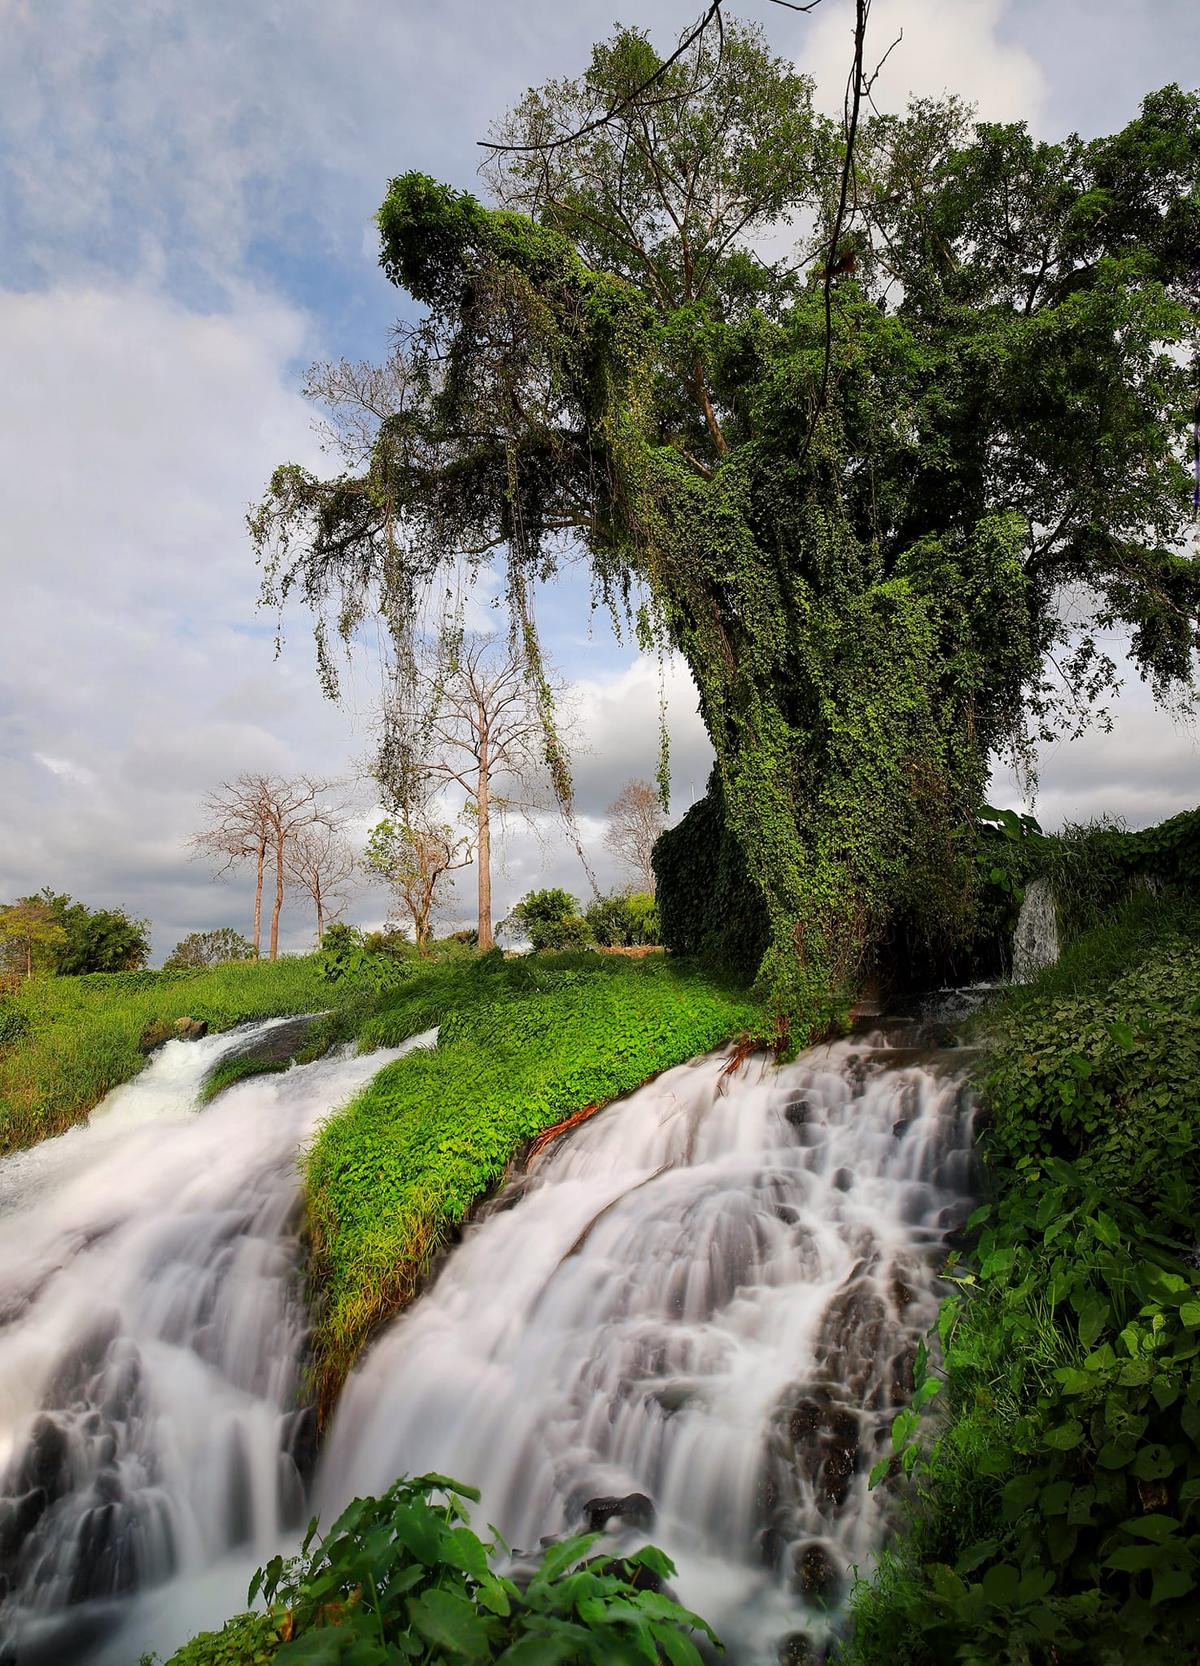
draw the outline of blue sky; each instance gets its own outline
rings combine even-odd
[[[152,917],[158,957],[186,930],[245,919],[245,885],[215,885],[185,854],[203,791],[242,769],[345,771],[366,754],[373,679],[360,667],[341,709],[320,700],[304,619],[291,620],[286,654],[277,662],[241,517],[278,460],[319,458],[298,379],[315,357],[378,355],[404,303],[376,268],[371,216],[391,174],[414,167],[476,189],[477,139],[528,84],[577,71],[618,10],[609,1],[467,0],[203,0],[0,0],[0,549],[6,604],[0,623],[0,897],[49,883],[93,902],[123,903]],[[881,42],[905,31],[876,96],[897,106],[911,93],[964,92],[988,117],[1023,117],[1044,134],[1104,131],[1130,118],[1142,93],[1200,65],[1200,8],[1184,0],[876,0],[872,23]],[[584,831],[605,880],[613,877],[600,848],[603,809],[629,774],[653,770],[657,700],[654,670],[617,646],[600,619],[590,635],[576,582],[540,602],[547,640],[573,681],[589,747],[576,764]],[[1131,689],[1113,734],[1055,748],[1044,761],[1039,812],[1048,823],[1109,808],[1140,824],[1196,801],[1196,743]],[[751,0],[740,11],[763,22],[775,47],[813,72],[826,105],[838,100],[848,43],[849,0],[829,0],[809,19]],[[502,906],[542,877],[581,888],[578,862],[562,843],[515,836],[496,886]],[[679,809],[704,782],[707,751],[685,675],[670,676]],[[620,11],[665,41],[692,18],[691,3],[648,0]],[[285,915],[289,945],[302,948],[312,927],[298,904]],[[351,914],[378,921],[385,899],[364,891]]]

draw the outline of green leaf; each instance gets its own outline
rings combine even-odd
[[[1008,1563],[998,1563],[989,1568],[983,1577],[982,1586],[984,1600],[993,1607],[1010,1607],[1017,1601],[1020,1582],[1020,1573],[1016,1567]]]
[[[549,1547],[535,1577],[540,1582],[551,1582],[576,1562],[581,1560],[603,1535],[598,1532],[576,1536]]]
[[[1189,1594],[1195,1587],[1195,1578],[1193,1574],[1183,1569],[1172,1569],[1156,1572],[1153,1581],[1150,1601],[1152,1606],[1157,1606],[1165,1601],[1178,1599]]]
[[[1169,1450],[1164,1444],[1152,1444],[1139,1450],[1132,1466],[1133,1472],[1139,1479],[1146,1480],[1163,1479],[1171,1474],[1175,1466]]]
[[[487,1630],[471,1603],[464,1598],[448,1591],[432,1589],[409,1601],[408,1612],[412,1623],[430,1643],[465,1661],[485,1660],[490,1652]]]

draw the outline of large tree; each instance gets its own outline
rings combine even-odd
[[[768,52],[756,30],[727,23],[724,53],[704,34],[655,81],[652,46],[632,29],[596,49],[585,76],[531,93],[496,134],[508,146],[491,170],[497,210],[419,174],[393,179],[379,216],[384,271],[427,310],[408,347],[405,410],[382,422],[365,468],[325,482],[293,466],[278,470],[254,525],[275,594],[300,584],[312,603],[372,595],[390,623],[405,628],[438,576],[504,549],[515,615],[531,618],[530,589],[575,548],[587,551],[601,594],[618,606],[646,598],[639,625],[687,657],[714,745],[726,829],[765,905],[769,944],[761,972],[781,1011],[823,1024],[890,923],[904,914],[931,938],[961,931],[970,913],[970,832],[992,752],[1079,719],[1113,677],[1100,635],[1126,627],[1134,661],[1162,698],[1193,686],[1200,570],[1190,557],[1189,425],[1196,415],[1200,224],[1200,100],[1173,87],[1150,96],[1132,124],[1111,138],[1037,142],[1021,124],[977,124],[952,100],[865,122],[851,155],[846,130],[812,115],[806,82]],[[754,251],[789,218],[816,228],[799,264],[771,263]]]

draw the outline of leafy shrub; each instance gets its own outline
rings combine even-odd
[[[1200,1279],[1195,1256],[1195,1212],[1200,1173],[1195,1111],[1200,1102],[1200,939],[1171,928],[1195,917],[1160,904],[1156,937],[1141,917],[1143,953],[1087,996],[1063,987],[1057,969],[999,1013],[981,1083],[993,1120],[986,1145],[996,1194],[972,1219],[980,1235],[971,1260],[947,1269],[958,1291],[942,1304],[939,1328],[953,1420],[932,1453],[912,1524],[876,1586],[859,1593],[854,1661],[931,1666],[946,1660],[1166,1664],[1184,1659],[1200,1627]],[[900,1415],[892,1434],[896,1458],[908,1470],[915,1462],[916,1406]]]
[[[595,899],[587,908],[586,919],[596,942],[607,947],[629,947],[660,944],[661,931],[656,898],[650,893],[615,894]]]
[[[524,931],[535,951],[575,949],[584,947],[592,941],[592,930],[586,919],[582,916],[578,900],[561,888],[546,888],[529,892],[512,910],[504,925]]]
[[[30,1031],[30,1021],[28,1016],[16,1003],[0,998],[0,1049],[13,1045]]]
[[[358,929],[341,922],[336,922],[326,929],[321,943],[320,960],[324,978],[331,984],[347,984],[369,989],[381,990],[393,985],[406,975],[407,969],[403,960],[390,945],[386,948],[372,948]],[[377,942],[383,934],[372,934],[372,940]]]
[[[418,1660],[430,1666],[478,1666],[495,1661],[511,1666],[629,1666],[646,1661],[702,1666],[693,1633],[716,1640],[708,1624],[667,1597],[659,1588],[676,1570],[653,1546],[623,1558],[589,1554],[603,1535],[593,1533],[550,1544],[518,1579],[496,1571],[497,1547],[475,1536],[461,1500],[478,1500],[478,1493],[440,1476],[398,1480],[381,1498],[356,1499],[314,1548],[316,1522],[310,1528],[299,1558],[276,1558],[255,1575],[248,1600],[262,1594],[268,1613],[238,1617],[223,1632],[199,1637],[174,1656],[168,1666],[224,1666],[269,1659],[281,1666],[379,1666]]]
[[[255,955],[253,945],[232,927],[223,927],[205,931],[192,932],[179,941],[162,968],[167,971],[210,966],[254,959]]]

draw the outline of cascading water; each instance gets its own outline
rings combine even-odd
[[[913,1347],[934,1320],[946,1236],[964,1221],[971,1187],[971,1106],[958,1053],[919,1053],[895,1030],[835,1044],[780,1070],[759,1059],[730,1075],[721,1056],[673,1070],[580,1128],[499,1195],[449,1258],[431,1291],[387,1330],[348,1382],[319,1467],[316,1503],[326,1521],[355,1493],[380,1491],[401,1471],[450,1473],[483,1488],[476,1517],[527,1550],[542,1536],[608,1520],[651,1532],[679,1565],[678,1595],[716,1625],[735,1664],[812,1659],[855,1566],[866,1566],[885,1532],[884,1503],[867,1482],[895,1412],[910,1391]]]
[[[244,1602],[244,1560],[271,1554],[302,1515],[313,1429],[300,1395],[307,1326],[299,1277],[297,1149],[316,1124],[399,1052],[333,1058],[237,1085],[196,1115],[200,1084],[219,1058],[274,1027],[275,1021],[232,1035],[167,1044],[135,1081],[111,1094],[85,1126],[0,1163],[0,1663],[80,1662],[130,1607],[131,1593],[170,1581],[169,1641],[179,1641],[182,1591],[240,1547],[236,1578],[218,1599],[233,1609]],[[137,1659],[138,1648],[122,1647],[116,1658]],[[209,1605],[198,1618],[219,1620]]]

